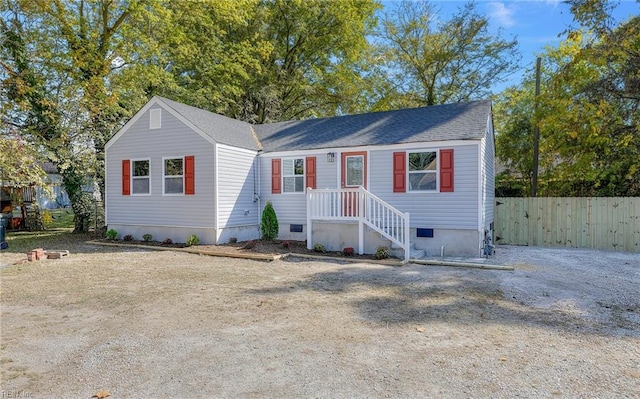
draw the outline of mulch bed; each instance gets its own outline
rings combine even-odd
[[[356,249],[352,255],[346,255],[341,251],[334,251],[318,252],[307,249],[305,241],[285,240],[266,241],[260,240],[252,240],[252,241],[232,243],[217,245],[200,245],[193,247],[195,248],[207,251],[245,253],[276,254],[302,254],[333,257],[341,257],[354,259],[371,260],[377,260],[372,254],[358,255]],[[138,245],[153,246],[168,248],[184,248],[189,247],[184,243],[171,243],[155,241],[129,240],[112,240],[104,238],[95,240],[99,242]],[[397,258],[389,257],[393,260]]]
[[[266,241],[260,240],[251,240],[253,241],[234,243],[224,244],[210,247],[216,247],[214,248],[229,247],[260,253],[277,254],[284,254],[288,253],[295,254],[303,254],[324,256],[333,257],[341,257],[368,260],[375,260],[376,258],[371,254],[358,255],[357,250],[351,255],[346,255],[341,251],[334,251],[318,252],[307,249],[305,241],[285,240]]]

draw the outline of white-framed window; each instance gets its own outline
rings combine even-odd
[[[437,151],[422,151],[418,152],[408,152],[408,175],[409,191],[437,191]]]
[[[287,193],[300,192],[304,192],[304,182],[305,174],[304,158],[290,158],[288,159],[283,159],[282,164],[283,171],[282,175],[283,181],[283,192]]]
[[[163,194],[176,195],[184,194],[184,158],[180,157],[172,157],[170,158],[163,158]]]
[[[139,160],[131,160],[131,195],[146,195],[150,194],[150,159],[141,159]]]

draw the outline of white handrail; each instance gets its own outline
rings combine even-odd
[[[409,249],[410,243],[409,213],[404,213],[387,203],[364,188],[350,189],[307,189],[308,246],[311,242],[311,228],[310,224],[312,220],[354,220],[367,225],[403,249],[405,253],[405,260],[408,261],[410,253]],[[358,242],[362,243],[362,236]]]

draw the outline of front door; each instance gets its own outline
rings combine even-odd
[[[341,188],[357,188],[362,187],[366,188],[367,176],[367,152],[347,152],[342,154],[341,159],[342,170],[341,171]],[[344,193],[343,202],[343,215],[352,217],[358,215],[358,193]]]

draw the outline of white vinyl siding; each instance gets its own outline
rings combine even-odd
[[[494,163],[495,149],[493,129],[491,118],[490,116],[489,119],[487,129],[487,133],[481,144],[482,166],[481,180],[483,184],[482,191],[482,226],[479,226],[483,229],[489,229],[490,225],[493,221],[494,214],[495,192],[495,167]]]
[[[110,145],[106,151],[106,201],[107,223],[133,225],[215,227],[214,159],[214,146],[167,111],[162,112],[161,129],[150,130],[150,113],[148,109],[127,131]],[[163,158],[175,156],[176,152],[195,156],[195,179],[196,195],[167,196],[163,194]],[[126,159],[150,159],[150,178],[151,194],[142,196],[123,196],[121,187],[122,183],[122,162]]]
[[[257,201],[254,202],[254,192],[257,193],[257,181],[255,173],[255,158],[256,154],[232,147],[218,145],[217,149],[218,159],[218,228],[250,225],[259,223],[259,214]]]
[[[411,227],[450,229],[469,229],[478,230],[478,207],[479,173],[478,169],[479,141],[474,141],[468,145],[442,146],[441,149],[454,148],[454,192],[448,193],[443,193],[431,191],[398,193],[393,193],[393,171],[392,167],[393,153],[402,149],[392,149],[373,150],[369,151],[370,183],[369,190],[374,194],[401,211],[410,213]],[[411,148],[410,152],[417,151]]]

